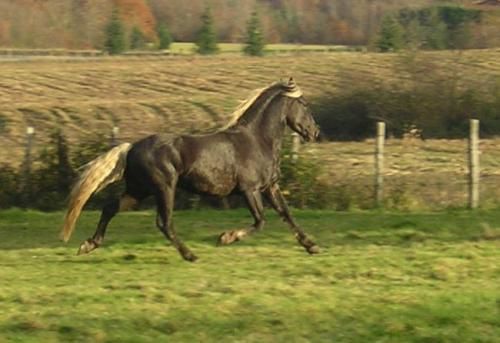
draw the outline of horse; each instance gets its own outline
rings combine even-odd
[[[290,227],[298,242],[310,254],[319,253],[319,248],[296,223],[291,214],[278,183],[280,175],[280,152],[287,125],[306,141],[316,141],[320,132],[301,90],[292,78],[287,82],[279,81],[256,91],[234,111],[232,121],[216,132],[199,135],[180,135],[154,134],[132,143],[121,143],[87,164],[70,192],[67,211],[60,237],[67,243],[74,229],[76,222],[85,204],[91,196],[113,183],[125,179],[125,192],[104,206],[94,235],[81,243],[77,254],[87,254],[102,245],[108,223],[119,212],[133,208],[147,197],[154,197],[157,209],[156,225],[163,234],[174,246],[185,260],[194,262],[197,258],[178,236],[174,228],[172,219],[176,187],[200,194],[207,194],[222,197],[232,194],[243,194],[254,220],[248,228],[223,232],[218,238],[217,245],[226,245],[240,240],[249,235],[262,229],[265,222],[262,194]]]

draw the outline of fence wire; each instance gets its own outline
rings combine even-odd
[[[345,210],[357,208],[366,209],[375,207],[375,140],[360,142],[329,142],[294,145],[286,141],[282,163],[282,189],[292,206]],[[467,140],[388,139],[385,143],[383,176],[382,203],[378,206],[407,210],[431,210],[468,206],[470,181]],[[43,203],[49,203],[62,207],[68,191],[56,181],[61,178],[61,169],[57,167],[57,149],[47,137],[40,137],[27,129],[23,158],[17,158],[13,164],[9,161],[0,161],[0,207],[21,206],[36,206],[29,200],[38,199]],[[479,207],[499,207],[500,201],[500,139],[480,140],[480,172]],[[67,141],[67,154],[75,177],[77,168],[106,149],[120,142],[134,140],[130,137],[120,137],[119,128],[109,128],[109,132],[84,138],[77,141]],[[243,201],[233,198],[222,200],[207,199],[181,192],[177,199],[180,208],[211,206],[227,208],[243,205]],[[107,197],[101,196],[95,203],[98,207]],[[72,137],[71,131],[67,130],[61,132],[66,137]],[[57,192],[61,192],[56,201],[51,200]],[[286,144],[295,152],[286,151]]]

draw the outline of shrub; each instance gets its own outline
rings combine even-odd
[[[0,208],[8,208],[14,206],[20,206],[21,201],[18,187],[20,179],[19,173],[15,169],[10,166],[6,165],[0,165],[0,186],[1,190],[0,195]]]
[[[333,207],[332,203],[334,194],[330,191],[331,189],[319,178],[322,172],[320,163],[311,159],[301,156],[296,159],[293,158],[291,147],[291,138],[287,137],[283,142],[283,146],[281,162],[281,174],[280,183],[284,194],[290,205],[299,208],[326,208]]]
[[[53,210],[61,208],[70,189],[75,174],[70,162],[67,142],[63,134],[59,129],[49,135],[49,144],[42,150],[38,159],[40,163],[36,164],[31,174],[31,184],[33,196],[28,201],[27,206],[32,206],[39,209],[46,210]]]
[[[419,62],[407,61],[413,65],[412,69],[407,71],[410,84],[404,86],[389,83],[373,87],[367,86],[347,88],[337,93],[313,101],[312,109],[317,121],[326,137],[336,140],[361,140],[373,137],[376,121],[385,121],[389,136],[402,137],[408,131],[408,127],[415,127],[420,130],[422,138],[465,138],[468,134],[468,119],[476,118],[481,120],[481,137],[490,137],[500,135],[500,117],[498,110],[500,103],[500,79],[484,81],[480,89],[463,81],[457,76],[442,79],[439,75],[433,75],[434,65]]]

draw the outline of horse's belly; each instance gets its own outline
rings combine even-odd
[[[232,171],[224,170],[217,168],[213,168],[201,171],[195,170],[182,178],[182,183],[189,188],[192,188],[199,192],[220,196],[224,196],[230,194],[236,186],[236,178]]]

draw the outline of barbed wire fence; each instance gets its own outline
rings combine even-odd
[[[325,208],[348,209],[354,207],[363,208],[392,208],[415,209],[440,209],[452,207],[467,207],[473,209],[487,205],[499,205],[500,194],[496,190],[500,180],[500,175],[489,171],[481,179],[480,158],[479,121],[472,118],[470,122],[470,134],[468,144],[464,144],[463,158],[451,157],[449,162],[446,157],[441,157],[442,165],[453,162],[453,170],[436,170],[440,167],[425,166],[426,162],[418,163],[419,169],[406,166],[394,171],[403,155],[411,157],[419,147],[419,142],[413,141],[406,150],[401,148],[401,140],[386,140],[385,122],[377,123],[372,147],[364,142],[362,151],[356,146],[350,150],[348,142],[326,143],[326,148],[322,152],[306,150],[317,145],[311,144],[302,146],[300,138],[297,134],[292,134],[290,146],[290,162],[298,166],[298,162],[312,158],[322,168],[322,175],[310,174],[322,184],[318,187],[310,185],[311,180],[306,180],[307,185],[300,190],[294,189],[284,189],[286,196],[291,197],[290,193],[301,191],[304,201],[294,202],[297,207],[315,207],[309,205],[308,198],[318,197],[318,192],[326,193],[325,202],[332,201],[332,204],[325,203],[320,206]],[[21,166],[19,183],[24,203],[28,206],[33,196],[34,182],[41,182],[33,179],[34,164],[39,163],[36,158],[35,127],[29,126],[26,130],[26,143],[24,160]],[[108,134],[109,141],[103,144],[110,148],[120,143],[120,131],[118,126],[113,126]],[[231,204],[226,198],[214,204],[218,207],[230,208]],[[339,156],[335,161],[323,160],[326,155]],[[191,205],[198,206],[199,198],[186,201]],[[346,155],[361,157],[352,161],[347,161]],[[281,163],[287,163],[285,157]],[[302,182],[299,175],[297,182]],[[446,150],[445,141],[442,148]],[[352,172],[355,168],[359,172]],[[428,152],[433,149],[427,148]]]
[[[318,153],[315,148],[293,144],[292,156],[296,159],[304,156],[316,158],[325,171],[325,187],[330,186],[329,192],[342,191],[346,202],[354,202],[353,207],[370,208],[434,209],[491,207],[500,205],[500,192],[498,188],[500,181],[500,168],[495,168],[500,162],[492,162],[498,154],[494,149],[495,140],[479,141],[479,119],[470,119],[470,134],[468,140],[460,140],[460,144],[446,140],[429,143],[420,137],[405,139],[387,139],[385,123],[377,122],[373,143],[369,146],[366,142],[359,143],[343,142],[329,143],[328,150]],[[481,152],[480,143],[487,143],[488,150],[486,156],[490,162],[488,168],[481,170],[480,161]],[[351,154],[359,156],[353,161],[348,161]],[[335,159],[325,160],[330,156],[342,156]],[[406,162],[412,158],[416,159],[413,164]],[[316,196],[312,190],[311,197]],[[438,151],[441,155],[435,156]]]

